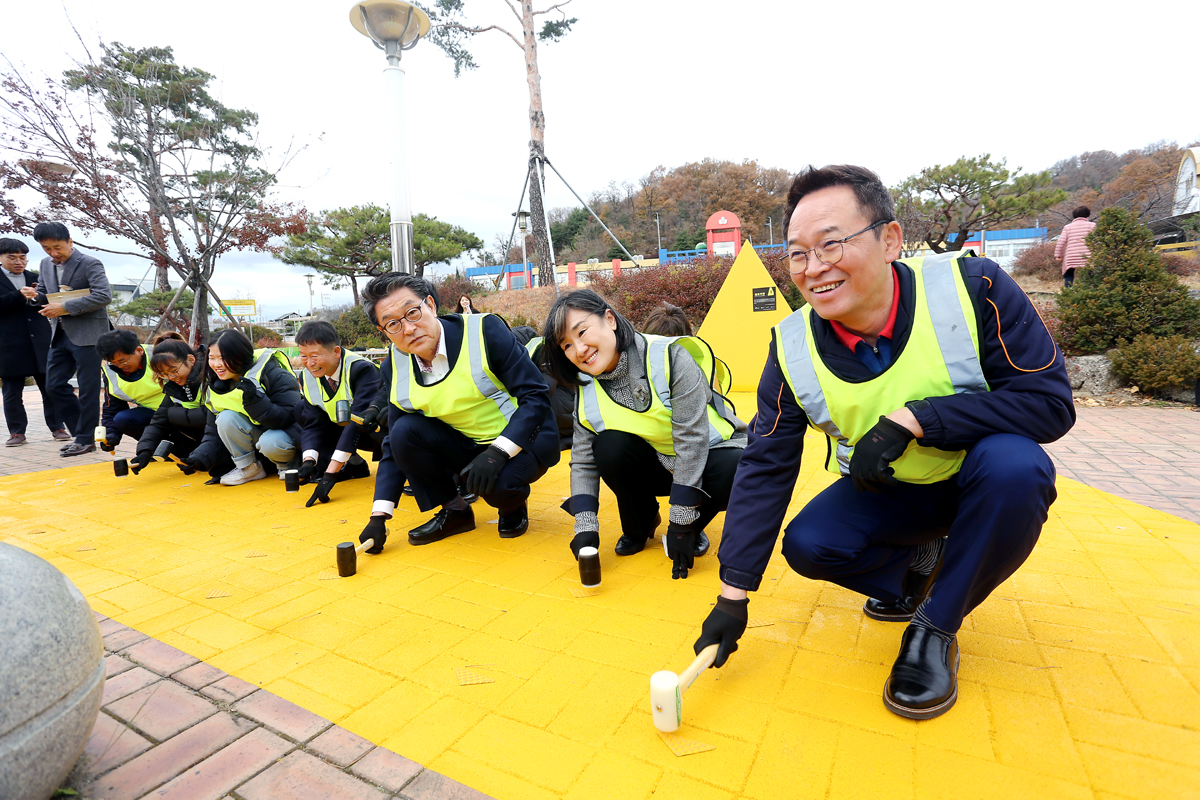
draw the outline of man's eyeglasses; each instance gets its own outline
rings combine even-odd
[[[791,273],[800,273],[806,270],[808,266],[810,253],[814,254],[817,259],[826,265],[833,266],[840,261],[844,253],[843,245],[855,237],[891,222],[890,218],[874,222],[869,226],[855,233],[841,239],[828,240],[815,247],[808,250],[792,250],[788,252],[789,262],[789,269]]]
[[[415,326],[422,317],[425,305],[423,300],[422,303],[409,309],[399,318],[392,319],[381,325],[384,331],[389,334],[399,334],[403,328],[403,324],[407,321]]]

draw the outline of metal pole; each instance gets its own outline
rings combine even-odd
[[[532,277],[532,272],[529,268],[527,257],[526,246],[527,233],[525,228],[521,228],[522,237],[521,238],[522,262],[523,273],[528,274]],[[532,288],[530,285],[525,288]]]
[[[625,247],[620,241],[607,227],[602,220],[565,180],[552,163],[547,160],[545,162],[555,173],[576,198],[589,212],[594,217],[604,230],[614,241],[617,245],[630,259],[634,263],[640,267],[641,265]]]
[[[661,243],[661,234],[659,214],[658,212],[655,212],[656,232],[657,237],[658,249],[660,251],[662,250]]]
[[[538,165],[538,178],[540,182],[541,189],[544,220],[546,228],[547,241],[549,250],[549,258],[552,269],[556,294],[558,294],[557,271],[557,267],[552,239],[550,231],[550,222],[548,216],[548,206],[545,200],[545,188],[544,171],[540,165],[540,161],[535,160]]]
[[[385,129],[391,160],[390,232],[393,272],[412,273],[414,260],[413,230],[406,156],[407,152],[406,144],[404,71],[400,66],[398,52],[395,57],[389,52],[389,64],[383,71],[386,90],[392,101],[389,105],[388,123]]]
[[[769,231],[769,244],[773,247],[773,227],[772,218],[768,216],[767,223]]]

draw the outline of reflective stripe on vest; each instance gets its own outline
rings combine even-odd
[[[392,379],[392,404],[405,411],[439,419],[480,444],[490,444],[503,430],[520,405],[490,368],[484,341],[483,323],[488,314],[462,315],[464,327],[462,342],[453,368],[444,378],[428,387],[417,380],[413,363],[414,357],[391,347]]]
[[[837,377],[824,364],[811,333],[812,311],[809,305],[792,314],[775,328],[778,354],[785,378],[812,425],[829,437],[830,450],[825,467],[832,472],[847,475],[854,445],[883,416],[912,401],[933,397],[990,391],[980,365],[976,314],[958,264],[963,253],[947,253],[923,259],[917,258],[900,261],[914,271],[914,314],[910,336],[888,369],[866,381],[852,384]],[[915,440],[892,465],[898,480],[913,483],[932,483],[947,479],[959,470],[966,451],[951,452],[916,445]]]
[[[531,359],[534,358],[538,347],[540,347],[543,341],[543,337],[538,336],[531,339],[525,344],[525,348]]]
[[[711,381],[714,360],[706,343],[696,337],[662,337],[638,334],[646,341],[646,373],[651,389],[651,402],[645,411],[639,412],[626,408],[612,400],[599,382],[586,375],[581,375],[577,413],[581,424],[596,433],[610,428],[638,435],[658,452],[668,456],[675,456],[672,422],[672,404],[670,394],[670,345],[677,343],[698,363],[707,380]],[[732,415],[721,397],[710,390],[710,400],[707,410],[710,447],[730,438],[734,430]]]
[[[226,410],[233,410],[247,417],[253,424],[258,425],[258,421],[251,418],[244,408],[243,391],[236,387],[223,394],[215,392],[210,385],[205,392],[204,405],[216,415]],[[287,370],[288,374],[293,374],[289,363],[281,351],[268,349],[254,351],[255,361],[243,377],[251,382],[259,392],[263,392],[261,376],[267,364],[273,359]]]
[[[120,399],[150,409],[157,409],[165,397],[162,386],[155,379],[149,363],[152,352],[152,345],[142,345],[143,353],[143,376],[136,381],[128,381],[107,361],[102,362],[102,369],[107,380],[109,394]]]
[[[353,403],[353,389],[350,378],[352,365],[358,361],[366,361],[374,366],[373,362],[343,348],[339,367],[338,384],[333,396],[328,399],[324,399],[324,389],[319,379],[308,370],[304,368],[301,388],[307,403],[323,409],[331,421],[336,423],[336,403],[341,400]]]

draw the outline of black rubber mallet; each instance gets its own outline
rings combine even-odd
[[[350,577],[356,575],[356,568],[357,554],[366,549],[374,547],[376,543],[375,539],[369,539],[357,545],[351,542],[343,542],[337,545],[336,550],[337,570],[340,577]]]

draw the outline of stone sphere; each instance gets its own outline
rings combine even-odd
[[[0,662],[0,797],[9,800],[46,800],[56,791],[81,755],[98,716],[105,679],[103,641],[93,612],[82,593],[63,573],[42,558],[14,546],[0,542]]]

